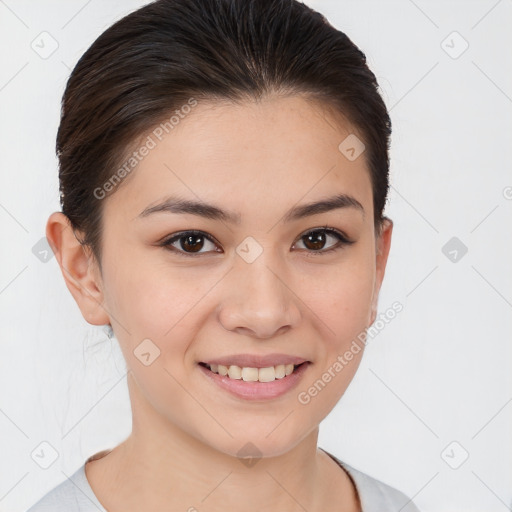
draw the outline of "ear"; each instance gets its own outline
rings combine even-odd
[[[46,227],[46,237],[55,255],[60,267],[67,286],[76,301],[85,320],[89,323],[95,325],[104,325],[110,323],[109,316],[103,306],[103,295],[101,278],[97,262],[89,248],[81,245],[74,232],[68,217],[61,212],[54,212],[49,217]]]
[[[393,221],[385,216],[381,231],[376,240],[376,274],[373,295],[372,299],[370,325],[372,325],[376,318],[378,306],[378,298],[385,272],[391,241],[393,226]]]

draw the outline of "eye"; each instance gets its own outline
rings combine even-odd
[[[192,257],[211,252],[223,252],[217,249],[217,244],[211,236],[201,231],[192,230],[177,233],[168,238],[161,243],[159,245],[182,256],[192,256]],[[333,228],[326,226],[321,228],[316,228],[307,232],[299,238],[299,242],[304,240],[304,244],[309,255],[314,256],[320,255],[340,249],[344,246],[353,244],[355,242],[348,239],[344,234]],[[329,238],[334,239],[336,243],[332,244],[325,249],[325,245]],[[214,247],[210,250],[201,251],[209,242]]]
[[[303,240],[309,255],[316,256],[340,249],[344,246],[353,244],[355,241],[350,240],[338,230],[324,226],[325,227],[312,229],[300,237],[299,241]],[[337,243],[332,244],[326,249],[324,248],[328,238],[336,239]]]
[[[205,242],[211,244],[215,247],[216,245],[212,238],[201,231],[191,230],[178,233],[163,241],[160,245],[172,251],[184,256],[195,256],[207,252],[212,252],[207,250],[201,252],[201,249],[205,246]],[[216,253],[221,251],[214,250]],[[176,243],[178,247],[175,246]]]

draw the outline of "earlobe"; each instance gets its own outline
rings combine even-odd
[[[390,249],[393,226],[393,221],[385,216],[381,231],[376,240],[376,271],[374,288],[371,307],[370,325],[374,324],[377,314],[379,293],[384,278],[387,261]]]
[[[58,262],[66,284],[78,305],[85,320],[89,323],[95,325],[103,325],[110,322],[109,316],[103,306],[104,298],[96,262],[89,248],[81,245],[74,232],[68,217],[61,212],[54,212],[49,217],[46,227],[46,236]]]

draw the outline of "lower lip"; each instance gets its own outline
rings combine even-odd
[[[297,386],[310,363],[306,362],[298,367],[289,375],[271,382],[247,382],[240,379],[232,379],[226,376],[222,376],[213,372],[203,365],[198,365],[202,373],[221,388],[240,398],[247,400],[267,400],[276,398],[285,394]]]

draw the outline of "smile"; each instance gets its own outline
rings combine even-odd
[[[229,365],[213,364],[199,363],[205,366],[212,372],[222,376],[226,376],[231,379],[240,380],[247,382],[272,382],[277,379],[281,379],[293,373],[300,365],[288,364],[277,364],[279,365],[260,368],[252,367],[242,367],[235,365]]]
[[[281,397],[297,387],[311,363],[307,360],[297,364],[288,363],[271,366],[267,365],[262,367],[233,365],[223,361],[226,364],[201,362],[197,365],[201,372],[214,387],[240,399],[254,401],[265,401]]]

